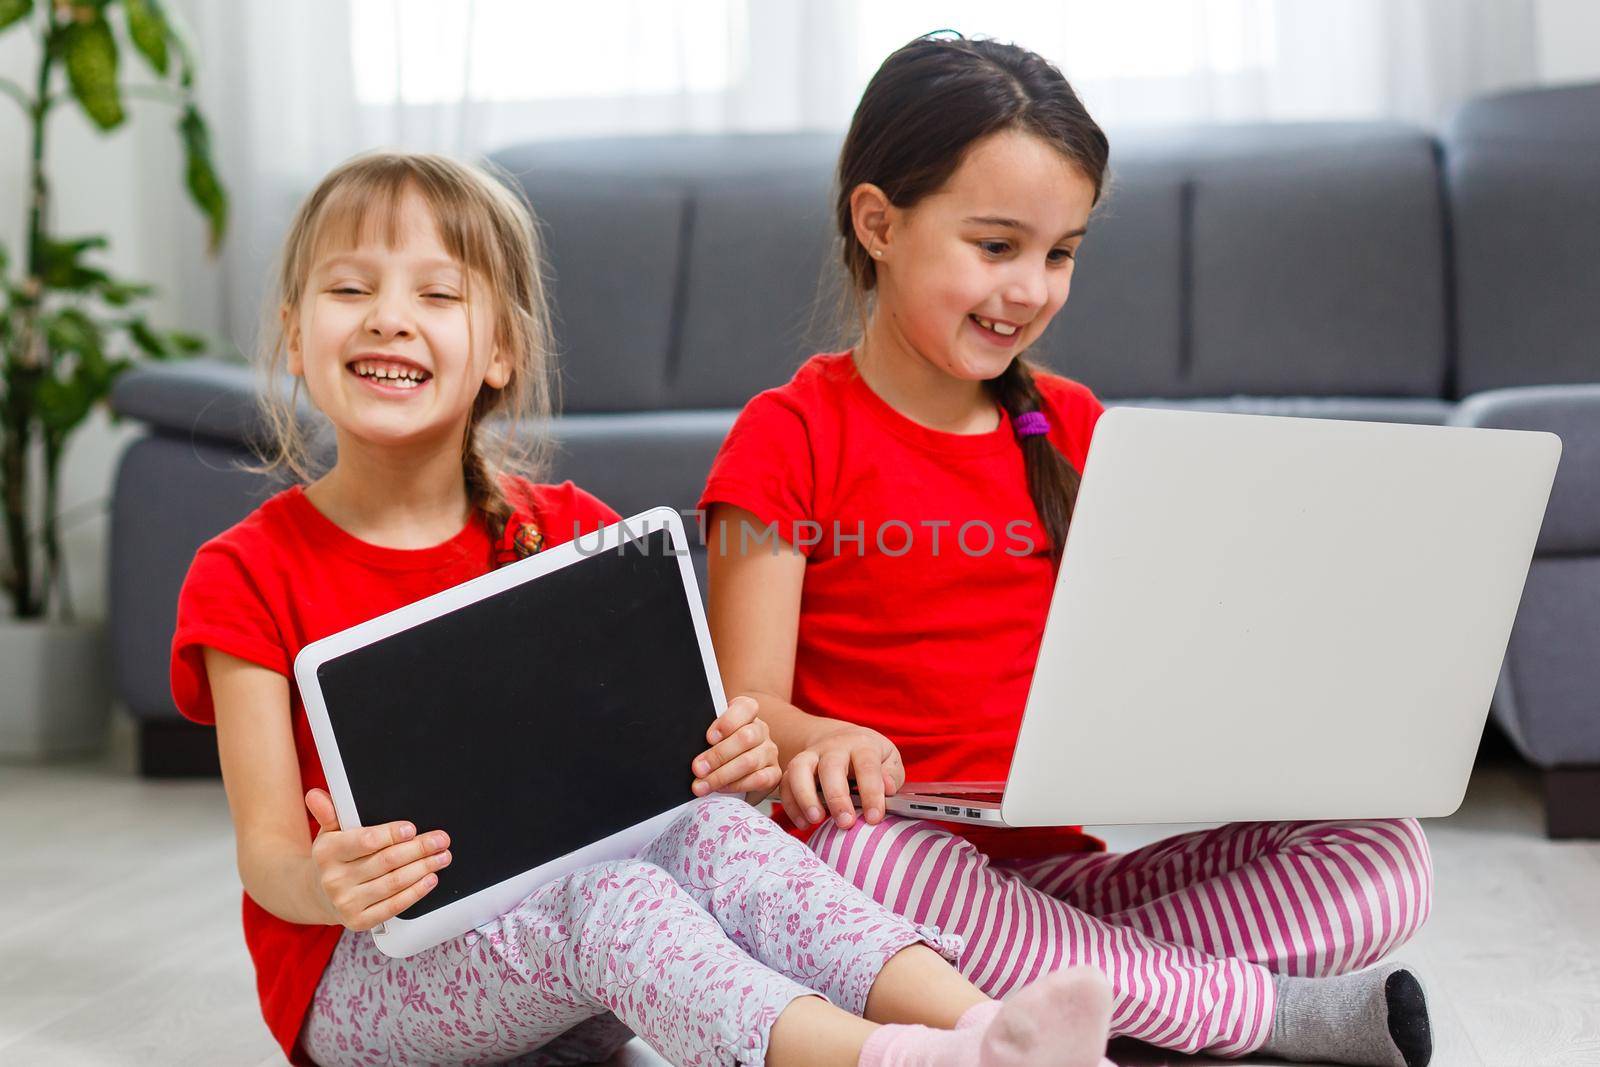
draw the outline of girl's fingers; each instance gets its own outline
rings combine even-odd
[[[696,782],[695,792],[700,795],[710,792],[746,792],[751,790],[740,788],[735,788],[736,784],[770,766],[776,769],[776,746],[767,741],[725,764],[701,782]],[[706,787],[704,791],[699,788],[702,784]]]
[[[860,799],[863,816],[871,825],[880,821],[883,815],[885,790],[883,769],[878,754],[870,748],[864,747],[852,753],[857,793]]]
[[[770,765],[761,768],[744,778],[729,784],[720,791],[729,794],[755,793],[768,794],[778,785],[782,777],[782,772],[775,766]]]
[[[894,796],[905,783],[905,773],[903,765],[897,752],[893,752],[890,758],[882,763],[885,785],[885,793],[889,796]]]
[[[413,840],[390,846],[368,857],[356,865],[355,877],[362,883],[369,882],[383,875],[448,848],[450,838],[442,831],[432,831]]]
[[[782,776],[778,786],[778,802],[796,828],[803,829],[809,825],[801,809],[794,799],[793,794],[789,786],[789,775],[786,771]]]
[[[305,803],[308,810],[317,821],[321,832],[336,832],[340,828],[331,796],[325,791],[320,789],[312,789],[305,795]]]
[[[851,798],[849,780],[850,757],[847,752],[831,751],[823,755],[819,762],[817,775],[827,808],[841,829],[847,829],[854,823],[856,810]]]
[[[692,767],[696,778],[708,779],[720,768],[747,753],[758,749],[769,740],[769,732],[765,723],[754,722],[742,726],[720,743],[694,760]]]
[[[785,802],[785,810],[790,812],[800,826],[819,824],[824,817],[816,789],[815,773],[817,765],[817,756],[808,750],[796,755],[790,762],[784,781],[785,788],[791,795],[792,803]]]
[[[761,761],[757,753],[747,752],[721,766],[715,771],[703,778],[696,779],[692,785],[693,792],[698,796],[704,796],[710,793],[725,790],[728,783],[741,779],[761,767]]]
[[[380,902],[364,910],[349,927],[355,930],[369,930],[405,911],[433,889],[437,884],[437,874],[428,873],[398,894]]]
[[[448,865],[452,857],[448,851],[442,851],[422,858],[365,883],[360,886],[353,895],[354,903],[369,908],[380,905],[385,901],[402,894],[436,871]]]
[[[729,702],[725,711],[713,723],[707,732],[707,743],[714,745],[754,719],[758,710],[758,704],[752,697],[740,696]]]
[[[358,828],[341,835],[339,853],[346,862],[367,858],[391,846],[413,840],[417,835],[415,826],[409,822],[397,821],[375,826]]]

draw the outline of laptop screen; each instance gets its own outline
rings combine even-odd
[[[452,864],[439,872],[439,885],[401,917],[415,918],[691,800],[691,759],[706,747],[704,735],[716,711],[681,572],[667,533],[659,530],[499,592],[321,664],[317,674],[355,802],[365,825],[409,819],[422,833],[441,828],[451,836]]]

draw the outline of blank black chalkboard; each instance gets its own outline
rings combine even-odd
[[[415,918],[691,800],[691,759],[706,747],[704,735],[717,711],[676,557],[665,531],[658,531],[512,587],[321,664],[317,674],[354,800],[365,826],[405,818],[424,832],[440,828],[450,833],[452,858],[435,889],[400,917]]]

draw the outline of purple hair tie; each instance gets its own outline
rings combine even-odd
[[[1015,417],[1013,421],[1014,431],[1017,437],[1024,437],[1049,434],[1050,426],[1049,420],[1044,413],[1037,411],[1030,411]]]

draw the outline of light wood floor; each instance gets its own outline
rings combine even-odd
[[[219,782],[149,782],[133,777],[125,736],[107,758],[88,763],[29,768],[0,766],[0,1065],[259,1064],[282,1062],[258,1015],[250,965],[241,943],[231,829]],[[1462,811],[1428,825],[1436,867],[1436,903],[1429,926],[1396,956],[1418,966],[1431,994],[1438,1067],[1557,1067],[1600,1064],[1600,843],[1552,843],[1542,837],[1535,776],[1517,762],[1501,760],[1479,766]],[[1124,1065],[1211,1063],[1119,1041],[1112,1053]],[[1154,839],[1148,827],[1099,830],[1118,849]],[[642,1050],[619,1058],[631,1064],[660,1063]]]

